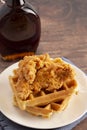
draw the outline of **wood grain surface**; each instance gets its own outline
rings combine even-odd
[[[61,57],[63,56],[69,59],[73,62],[81,69],[86,73],[87,73],[87,0],[46,0],[26,0],[29,2],[35,7],[39,14],[41,19],[41,35],[40,44],[37,50],[37,54],[48,53],[53,57]],[[0,64],[1,66],[0,71],[1,71],[8,66],[14,62],[7,63],[2,61],[0,57]]]
[[[87,130],[87,118],[85,119],[72,129],[73,130]]]
[[[56,57],[58,56],[62,57],[63,56],[68,58],[71,60],[79,67],[85,72],[87,73],[87,0],[47,0],[29,0],[31,4],[35,6],[39,13],[41,18],[42,30],[41,40],[40,45],[38,49],[38,53],[43,53],[48,52],[52,57]]]
[[[45,53],[49,53],[52,57],[61,57],[63,56],[70,59],[73,62],[79,67],[86,73],[87,73],[87,0],[47,0],[26,0],[29,2],[35,7],[39,14],[41,19],[41,37],[40,44],[37,51],[37,54]],[[10,65],[11,63],[11,62],[7,64],[4,64],[3,62],[3,69]],[[0,58],[0,63],[2,67],[2,61]]]

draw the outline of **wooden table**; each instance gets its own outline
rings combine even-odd
[[[42,28],[40,44],[37,51],[37,54],[45,53],[49,53],[52,57],[61,57],[63,56],[69,59],[73,62],[81,69],[86,73],[87,73],[87,0],[46,0],[26,0],[28,1],[36,8],[39,13],[41,20],[41,30]],[[0,58],[0,72],[10,64],[12,63],[4,63]]]
[[[37,8],[41,18],[42,29],[42,33],[41,38],[40,45],[37,51],[37,53],[45,53],[45,52],[49,53],[52,57],[56,57],[60,56],[61,57],[63,56],[68,58],[72,61],[85,72],[87,73],[87,0],[47,0],[27,0],[29,1]]]
[[[49,53],[51,57],[65,57],[72,61],[73,63],[86,73],[87,73],[87,0],[26,0],[28,1],[34,6],[39,13],[41,20],[41,30],[42,28],[41,35],[40,44],[37,50],[37,54],[48,53]],[[0,58],[0,72],[4,70],[7,67],[15,62],[16,61],[10,62],[5,62]],[[87,125],[83,125],[82,128],[83,130],[87,129]],[[85,124],[87,123],[87,119],[85,119]],[[80,130],[80,128],[78,129]],[[76,128],[75,130],[77,130]]]
[[[45,53],[49,53],[51,57],[61,57],[63,56],[69,59],[73,62],[81,69],[86,73],[87,73],[87,0],[81,1],[83,0],[28,0],[37,10],[39,13],[41,20],[41,29],[42,29],[41,33],[41,37],[40,44],[37,50],[37,54]],[[3,65],[1,62],[5,63],[0,59],[0,65],[1,63],[0,71],[5,68],[12,63],[7,63]]]

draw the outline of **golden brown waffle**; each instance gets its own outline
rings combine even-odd
[[[22,110],[24,110],[28,112],[37,116],[49,117],[49,116],[53,114],[54,111],[60,111],[64,110],[68,103],[71,98],[72,94],[75,93],[75,92],[77,85],[76,81],[74,77],[75,75],[73,70],[69,64],[67,64],[59,58],[52,60],[50,58],[48,54],[44,54],[46,55],[34,56],[29,56],[20,61],[18,68],[14,70],[14,75],[9,77],[10,82],[14,95],[14,104]]]

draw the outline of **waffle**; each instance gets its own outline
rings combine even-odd
[[[22,110],[26,111],[34,115],[39,116],[46,117],[50,117],[55,111],[59,112],[65,109],[67,106],[72,95],[76,92],[77,84],[76,80],[75,79],[75,75],[74,71],[70,65],[65,63],[62,59],[58,58],[52,60],[47,53],[39,56],[30,56],[24,57],[24,59],[19,62],[18,68],[15,69],[14,72],[13,76],[10,76],[9,79],[13,92],[13,104]]]

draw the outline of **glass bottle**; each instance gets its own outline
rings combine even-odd
[[[39,44],[40,37],[41,31],[41,27],[40,18],[36,11],[35,11],[31,5],[25,2],[25,0],[6,0],[5,4],[0,8],[0,51],[1,57],[5,60],[13,60],[19,58],[21,58],[26,55],[31,55],[36,52],[37,48]]]

